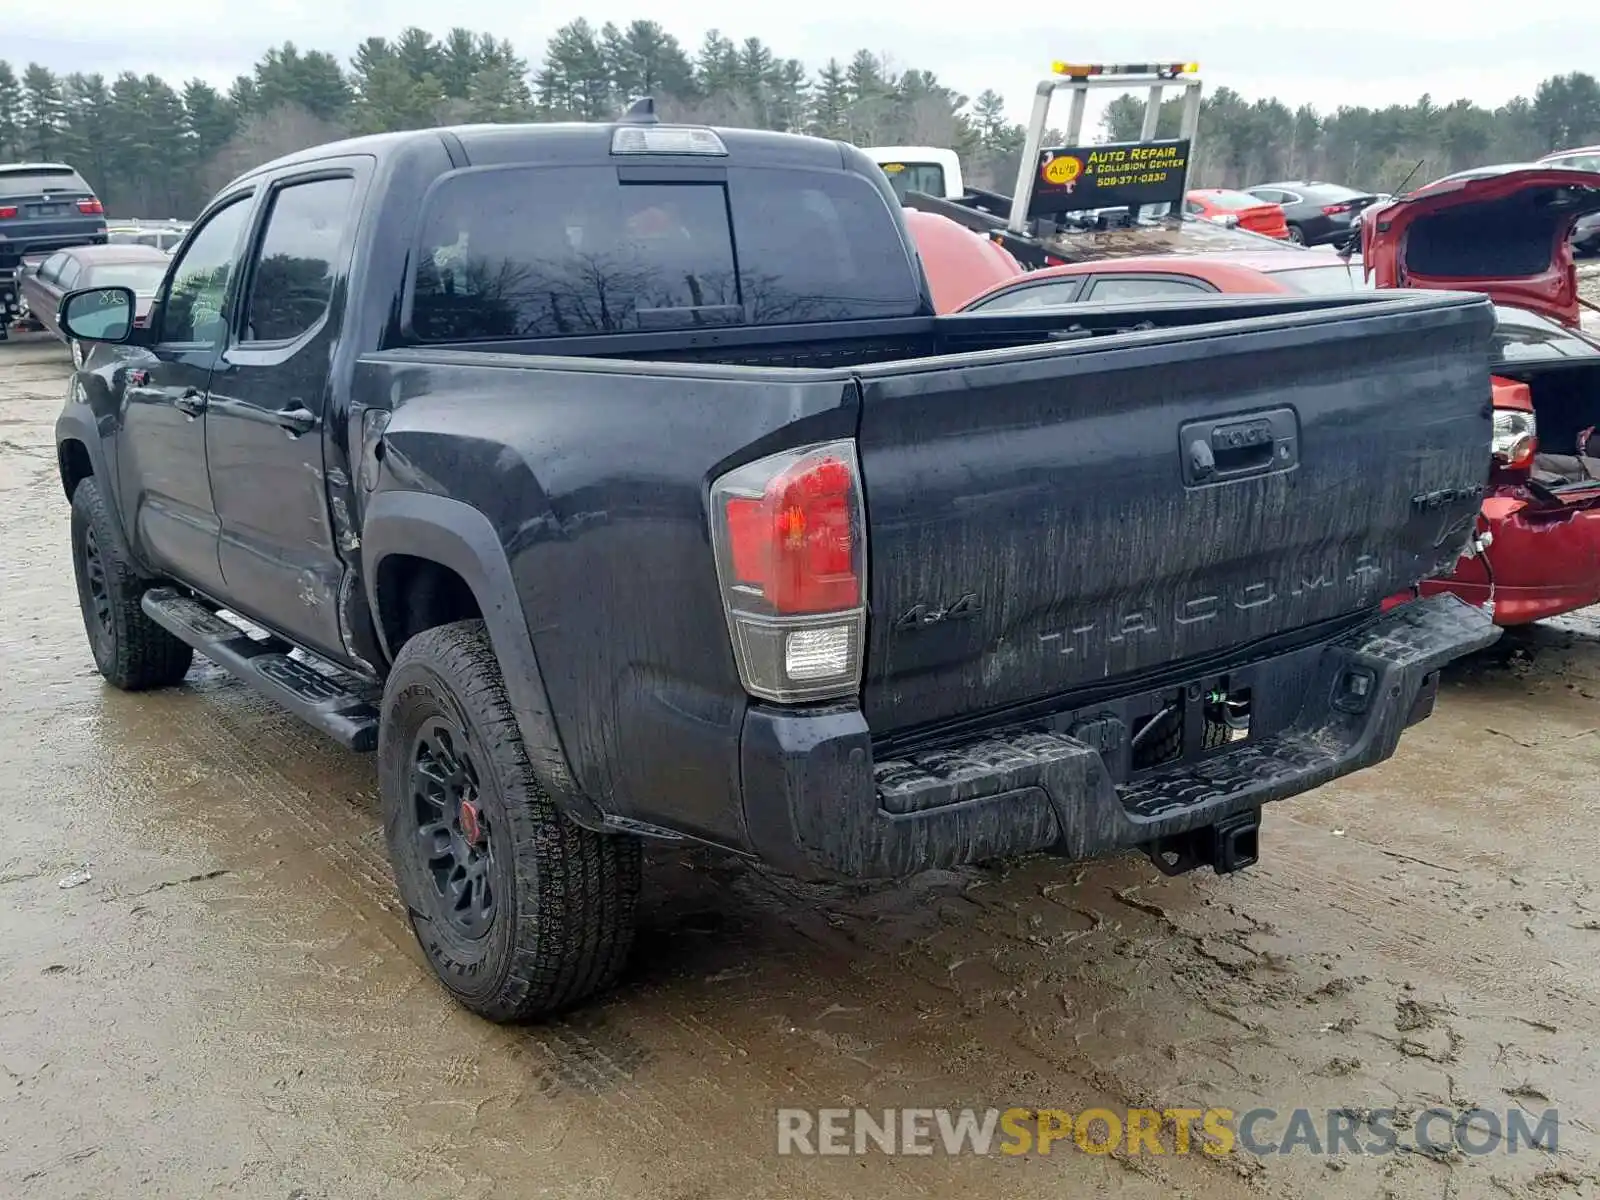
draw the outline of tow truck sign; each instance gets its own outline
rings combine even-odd
[[[1184,195],[1190,147],[1188,138],[1119,145],[1046,148],[1042,151],[1028,216],[1035,217],[1082,210],[1181,202]]]

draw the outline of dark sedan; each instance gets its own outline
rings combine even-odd
[[[1319,181],[1289,181],[1254,185],[1241,189],[1258,198],[1282,206],[1291,241],[1308,246],[1339,243],[1348,238],[1361,212],[1380,198],[1375,194]]]
[[[35,270],[24,274],[20,281],[22,297],[30,316],[51,334],[64,340],[57,324],[57,308],[63,295],[75,289],[108,286],[123,286],[132,289],[137,299],[136,322],[147,319],[152,301],[172,259],[168,253],[154,247],[139,245],[100,245],[75,247],[59,251],[44,259]],[[83,365],[83,348],[76,343],[71,343],[75,365]]]

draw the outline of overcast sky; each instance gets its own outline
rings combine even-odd
[[[1597,69],[1600,11],[1598,0],[1519,0],[1512,4],[1467,0],[1419,0],[1412,4],[1249,5],[1247,15],[1233,16],[1229,5],[1155,3],[1058,6],[1059,18],[1045,20],[1038,6],[1018,5],[1019,23],[1006,24],[1000,6],[981,9],[936,0],[873,6],[854,0],[816,0],[763,7],[744,0],[710,0],[663,6],[604,0],[552,0],[534,5],[493,0],[447,6],[428,0],[256,0],[219,7],[213,0],[98,6],[88,18],[80,7],[2,0],[0,55],[18,67],[35,60],[59,72],[155,72],[176,83],[196,75],[224,88],[268,47],[288,39],[305,49],[333,50],[343,61],[366,35],[392,35],[412,23],[442,35],[452,23],[510,38],[536,66],[547,38],[560,25],[581,15],[597,26],[647,16],[659,20],[692,51],[709,27],[736,39],[760,36],[782,57],[798,57],[812,67],[863,47],[888,55],[895,66],[925,68],[969,96],[991,86],[1006,96],[1013,119],[1025,119],[1034,84],[1054,57],[1110,61],[1156,57],[1199,61],[1208,90],[1226,84],[1250,99],[1269,96],[1330,110],[1341,104],[1410,103],[1426,91],[1440,104],[1465,96],[1491,107],[1556,73]],[[1120,17],[1132,10],[1145,15],[1136,26]]]

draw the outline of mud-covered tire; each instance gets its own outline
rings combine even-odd
[[[142,691],[174,685],[183,679],[192,664],[194,650],[149,618],[140,603],[147,586],[123,556],[107,506],[96,479],[90,476],[77,484],[71,502],[71,549],[81,613],[96,666],[106,681],[123,691]]]
[[[470,619],[426,631],[405,642],[385,683],[378,750],[378,769],[386,838],[399,891],[420,946],[437,977],[462,1005],[488,1020],[505,1023],[537,1019],[571,1007],[610,985],[622,971],[632,943],[642,855],[637,838],[593,833],[567,820],[538,783],[526,753],[483,622]],[[463,902],[448,900],[449,880],[474,872],[480,888],[486,878],[493,907],[479,931],[463,931]],[[463,781],[453,816],[434,784],[445,774]],[[439,768],[436,747],[454,737],[458,771]],[[459,865],[468,830],[474,847],[481,832],[483,851],[473,867]],[[469,796],[473,811],[469,821],[459,800]]]

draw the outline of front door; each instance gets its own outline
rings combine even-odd
[[[133,514],[134,538],[152,565],[205,592],[215,595],[221,583],[217,549],[218,523],[207,470],[205,436],[206,397],[212,368],[224,343],[229,301],[232,297],[244,230],[253,204],[248,193],[210,214],[180,259],[170,269],[148,352],[131,356],[126,369],[119,451],[124,512]]]
[[[308,648],[341,656],[342,642],[338,597],[344,568],[332,529],[324,470],[325,423],[331,359],[341,321],[333,301],[336,291],[342,296],[352,241],[359,166],[340,172],[320,163],[317,175],[278,181],[265,198],[262,227],[254,240],[240,317],[211,377],[205,440],[220,531],[220,563],[230,607],[267,623]]]

